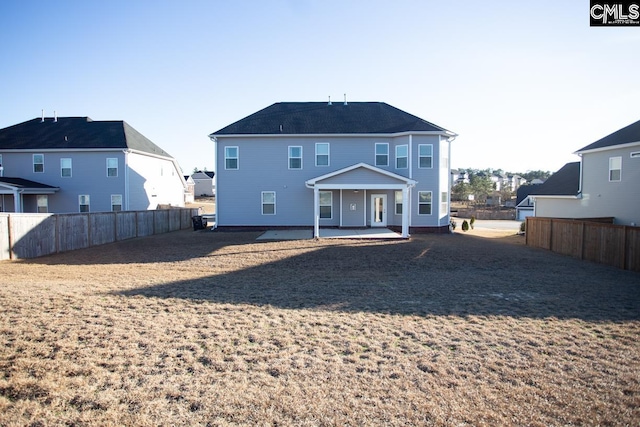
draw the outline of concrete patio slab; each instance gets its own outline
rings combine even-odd
[[[401,235],[389,229],[385,228],[351,229],[320,228],[320,238],[364,239],[402,239]],[[292,230],[269,230],[260,235],[256,240],[301,240],[313,238],[313,230],[294,229]]]

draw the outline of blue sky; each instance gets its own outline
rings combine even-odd
[[[579,160],[572,152],[640,118],[640,28],[589,27],[589,1],[579,0],[521,2],[435,1],[284,0],[240,1],[166,1],[162,0],[56,1],[8,0],[0,2],[0,128],[39,117],[43,108],[48,116],[88,116],[95,120],[124,120],[175,157],[187,174],[195,167],[214,170],[213,147],[207,135],[277,101],[341,101],[345,92],[349,101],[383,101],[460,134],[452,148],[452,167],[499,168],[509,171],[557,170],[566,162]]]

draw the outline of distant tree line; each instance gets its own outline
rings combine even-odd
[[[552,175],[552,172],[539,170],[521,173],[505,172],[501,169],[481,169],[468,168],[459,170],[467,172],[469,183],[465,182],[459,182],[455,184],[452,189],[452,200],[467,201],[470,195],[474,195],[474,200],[484,204],[489,196],[500,196],[503,201],[509,200],[515,195],[510,186],[503,184],[498,192],[495,182],[491,180],[491,176],[495,175],[499,176],[506,175],[518,175],[525,179],[529,183],[536,178],[545,181]]]

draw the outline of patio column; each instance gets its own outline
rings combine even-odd
[[[23,212],[22,211],[22,198],[18,190],[14,190],[14,212],[19,213]]]
[[[319,238],[319,191],[317,187],[318,186],[314,186],[314,238]]]
[[[409,237],[409,215],[410,211],[409,200],[409,187],[405,186],[402,191],[402,237],[407,238]]]

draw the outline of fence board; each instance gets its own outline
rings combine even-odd
[[[544,248],[563,254],[594,262],[634,271],[640,271],[640,227],[633,227],[580,220],[528,217],[526,228],[526,244],[530,246]]]
[[[169,225],[169,210],[157,210],[153,211],[153,215],[154,225],[154,234],[160,234],[168,232],[170,228]]]
[[[137,212],[133,211],[121,211],[116,214],[116,240],[118,241],[133,238],[137,236],[137,222],[136,218]]]
[[[89,223],[88,214],[63,214],[57,216],[57,220],[58,251],[62,252],[67,251],[80,249],[89,247]]]
[[[0,260],[10,259],[10,252],[9,229],[9,216],[6,214],[0,214]]]
[[[12,247],[9,249],[11,258],[33,258],[49,254],[56,251],[56,217],[46,214],[22,214],[20,220],[16,221],[14,217],[10,215],[10,228],[8,232],[11,237]]]
[[[90,215],[90,245],[92,246],[114,242],[116,239],[116,229],[115,212],[106,212],[104,213],[97,213]]]
[[[154,234],[154,216],[153,211],[139,211],[137,217],[137,229],[138,237],[150,236]]]

